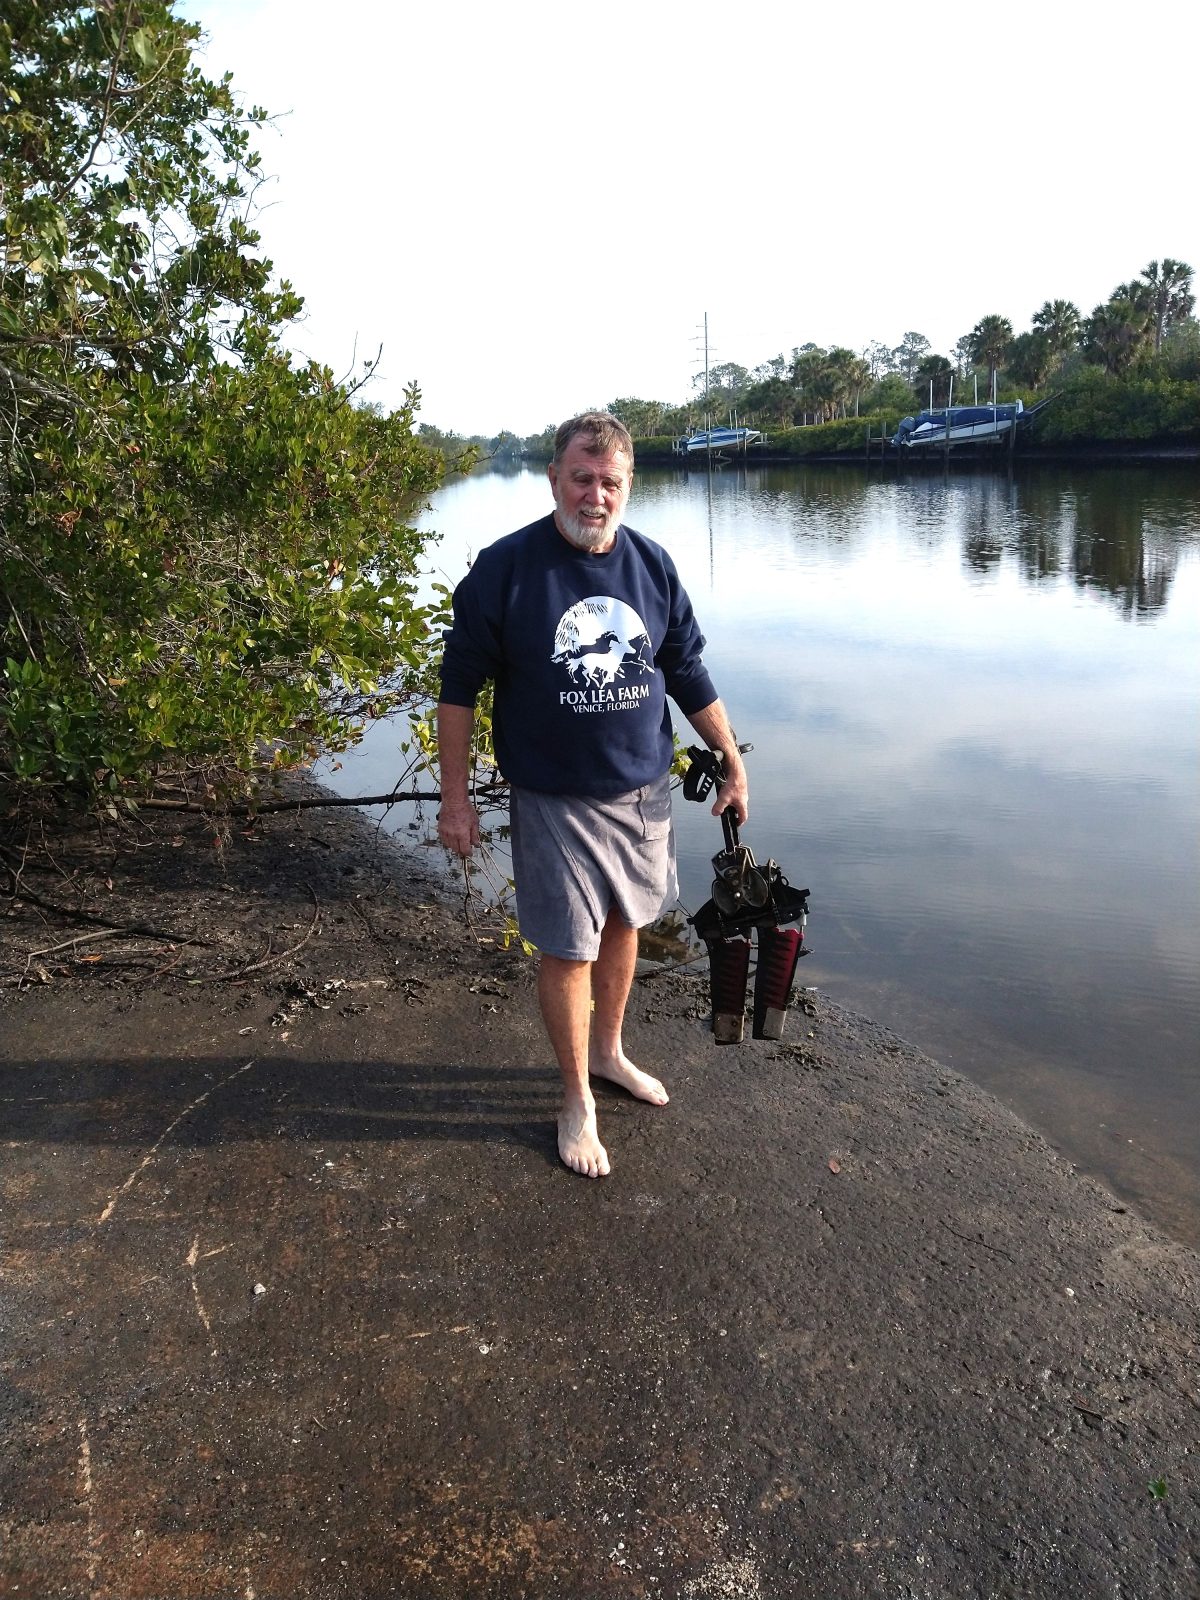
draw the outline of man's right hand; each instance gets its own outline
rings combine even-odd
[[[475,807],[467,801],[443,801],[438,814],[438,837],[442,844],[463,858],[468,858],[480,842],[480,823],[479,814]]]

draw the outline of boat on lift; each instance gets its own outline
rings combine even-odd
[[[744,451],[753,445],[761,443],[765,437],[761,431],[752,428],[731,426],[704,429],[678,439],[674,447],[676,453],[686,455],[698,453]]]
[[[895,445],[910,449],[926,446],[941,446],[968,443],[998,443],[1003,441],[1024,416],[1023,402],[1019,399],[1011,403],[953,406],[938,409],[926,409],[901,421],[892,441]]]

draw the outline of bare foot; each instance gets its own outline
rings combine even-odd
[[[570,1169],[582,1175],[593,1178],[608,1175],[610,1168],[608,1156],[599,1139],[595,1110],[593,1106],[576,1110],[563,1110],[558,1116],[558,1148],[561,1159]]]
[[[589,1060],[589,1073],[620,1085],[636,1098],[657,1105],[666,1105],[669,1100],[669,1095],[660,1081],[637,1068],[620,1049],[615,1057]]]

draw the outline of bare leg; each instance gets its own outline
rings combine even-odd
[[[591,999],[591,962],[571,961],[542,954],[539,959],[538,992],[543,1020],[558,1063],[563,1087],[563,1101],[558,1120],[558,1148],[562,1161],[575,1172],[592,1178],[606,1175],[611,1170],[607,1154],[599,1139],[594,1100],[588,1081],[588,1041]]]
[[[625,1055],[622,1045],[623,1018],[634,975],[637,955],[637,931],[626,924],[614,906],[609,912],[602,935],[600,951],[591,971],[592,994],[594,1001],[593,1035],[589,1063],[591,1074],[615,1082],[639,1099],[658,1105],[667,1104],[669,1097],[661,1082],[638,1069]]]

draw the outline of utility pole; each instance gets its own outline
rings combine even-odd
[[[711,427],[709,393],[709,363],[708,322],[707,311],[704,316],[705,366],[705,418],[706,440],[706,463],[711,474]]]
[[[704,359],[704,422],[706,453],[706,464],[711,472],[711,422],[709,410],[710,402],[709,359],[708,317],[705,311],[703,323]]]

